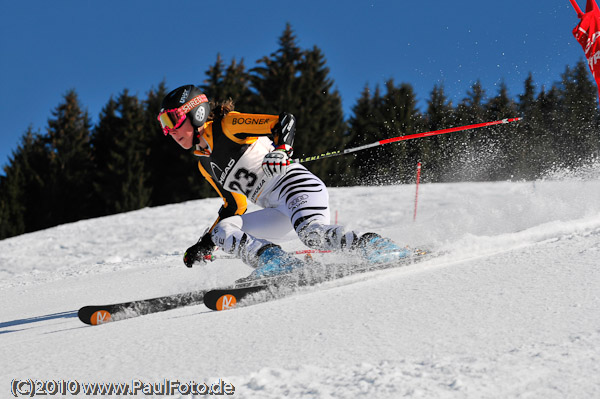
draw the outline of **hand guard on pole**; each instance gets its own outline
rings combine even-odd
[[[208,255],[211,255],[215,248],[215,246],[212,240],[210,232],[207,232],[200,238],[198,242],[186,250],[183,259],[184,264],[189,268],[191,268],[195,262],[199,262],[203,265],[206,261],[205,257]]]
[[[271,131],[273,135],[273,140],[276,146],[280,146],[286,144],[291,147],[293,146],[294,139],[296,127],[296,121],[294,115],[286,112],[282,112],[279,116],[279,120],[278,121]]]
[[[263,160],[262,167],[265,174],[269,178],[277,174],[285,174],[290,163],[290,158],[293,152],[292,146],[285,144],[279,146],[273,151],[266,154]]]

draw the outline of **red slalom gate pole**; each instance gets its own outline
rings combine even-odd
[[[421,169],[421,162],[418,162],[417,166],[416,183],[416,192],[415,197],[414,212],[413,221],[416,221],[417,212],[418,198],[418,194],[420,181]]]
[[[514,118],[509,118],[496,121],[487,122],[463,126],[439,130],[420,133],[407,135],[381,140],[374,143],[352,148],[346,149],[339,151],[333,151],[314,156],[311,156],[303,158],[298,158],[291,160],[291,163],[304,163],[326,158],[342,155],[390,143],[437,135],[486,127],[495,125],[511,123],[522,120],[522,117],[518,117]]]
[[[576,12],[579,18],[581,18],[585,15],[584,14],[581,10],[576,1],[577,0],[570,0],[570,1]]]

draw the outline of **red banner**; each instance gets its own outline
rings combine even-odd
[[[587,0],[586,10],[585,14],[581,12],[576,2],[571,0],[571,2],[581,20],[579,24],[574,28],[573,33],[577,41],[581,44],[588,62],[589,67],[595,79],[599,89],[599,97],[600,95],[600,11],[597,4],[594,0]]]

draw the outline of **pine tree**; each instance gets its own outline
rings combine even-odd
[[[451,127],[453,120],[453,107],[451,101],[449,101],[446,95],[444,86],[436,84],[430,93],[430,97],[427,103],[428,105],[426,113],[427,130],[438,130]]]
[[[50,158],[51,162],[50,193],[51,198],[47,199],[52,203],[52,224],[60,224],[74,221],[92,216],[92,211],[89,206],[91,201],[93,165],[90,141],[90,132],[91,124],[87,111],[82,110],[75,90],[69,90],[64,98],[64,103],[60,104],[53,113],[54,118],[48,121],[48,136],[50,148]]]
[[[226,100],[225,89],[223,85],[223,80],[225,73],[224,61],[218,52],[215,64],[209,67],[209,68],[205,73],[207,77],[204,81],[204,84],[199,86],[209,99],[214,101],[216,103]]]
[[[0,174],[0,240],[25,232],[24,213],[25,213],[24,206],[18,202],[21,192],[19,183],[16,178],[9,178]],[[2,170],[7,174],[12,171],[10,167],[6,167]],[[14,174],[18,176],[18,171]]]
[[[93,137],[97,174],[95,186],[95,191],[99,200],[102,213],[108,214],[133,210],[151,205],[150,199],[152,190],[146,162],[150,152],[150,148],[147,142],[143,131],[146,126],[144,122],[144,109],[137,97],[129,95],[125,89],[116,101],[111,98],[106,106],[102,110],[99,123],[94,132]]]
[[[427,173],[423,175],[423,181],[438,181],[443,178],[448,160],[453,158],[454,154],[454,142],[455,136],[451,135],[439,135],[426,138],[420,139],[421,149],[420,159],[426,167]],[[430,96],[427,103],[428,105],[424,118],[423,130],[428,131],[440,130],[453,127],[454,117],[454,110],[452,104],[447,98],[443,85],[436,84],[430,93]]]
[[[488,155],[481,158],[480,165],[488,171],[481,177],[487,180],[503,180],[513,178],[516,159],[515,153],[522,138],[515,136],[517,126],[513,124],[508,126],[504,125],[496,126],[485,129],[477,134],[477,146],[481,154]],[[492,121],[515,117],[517,116],[517,107],[513,100],[509,98],[507,86],[503,81],[499,85],[497,95],[489,100],[485,107],[487,120]]]
[[[454,136],[454,157],[450,159],[447,168],[448,173],[447,178],[453,181],[474,180],[485,180],[486,176],[485,171],[482,172],[482,162],[488,155],[482,151],[487,151],[483,148],[478,136],[486,134],[487,128],[483,128],[473,131],[461,132]],[[467,92],[467,96],[459,103],[455,110],[456,126],[486,122],[487,118],[485,103],[487,99],[486,93],[478,79]]]
[[[348,121],[349,127],[348,141],[346,146],[352,148],[372,143],[378,141],[379,137],[379,128],[377,124],[378,116],[378,110],[376,106],[379,102],[380,94],[377,85],[373,96],[368,85],[365,85],[360,97],[352,110],[353,114]],[[351,163],[345,176],[345,182],[350,185],[362,184],[366,184],[376,161],[374,158],[376,151],[373,149],[366,149],[347,156]]]
[[[457,123],[461,125],[465,125],[483,122],[487,118],[485,107],[486,93],[482,86],[481,82],[478,80],[472,84],[471,88],[467,91],[467,95],[457,107],[456,111]]]
[[[333,90],[333,82],[329,77],[329,70],[326,66],[326,60],[320,49],[315,46],[310,50],[305,51],[301,62],[298,66],[299,74],[296,95],[299,99],[304,99],[301,104],[294,112],[298,123],[298,127],[294,147],[297,156],[309,156],[343,149],[347,129],[343,115],[341,98],[337,90]],[[328,159],[322,159],[306,166],[328,184],[339,183],[339,176],[347,169],[348,161],[342,157]]]
[[[541,171],[540,167],[543,163],[546,151],[543,148],[542,136],[539,127],[542,122],[542,116],[539,104],[536,98],[536,90],[532,74],[530,73],[524,83],[524,89],[523,94],[519,95],[519,100],[517,106],[518,114],[524,118],[516,127],[516,133],[517,145],[514,146],[515,168],[514,177],[524,179],[534,179],[540,175]]]
[[[341,99],[337,91],[332,91],[333,82],[328,76],[330,71],[325,65],[324,56],[317,47],[303,52],[296,44],[296,39],[289,24],[287,26],[279,40],[280,48],[268,57],[261,58],[257,63],[265,65],[252,68],[250,78],[253,90],[257,93],[255,110],[260,113],[278,114],[288,111],[296,116],[297,126],[294,147],[294,156],[308,156],[332,149],[339,149],[343,142],[346,129],[343,119],[343,112],[341,106]],[[328,184],[337,179],[337,172],[344,166],[338,159],[316,161],[306,166]]]
[[[250,113],[255,111],[251,108],[256,105],[255,95],[250,91],[250,74],[246,72],[243,60],[238,63],[234,58],[226,69],[219,53],[215,64],[206,71],[207,78],[204,80],[203,84],[199,86],[202,90],[213,102],[217,104],[230,98],[234,100],[237,110]]]
[[[21,144],[13,154],[9,166],[5,168],[6,176],[2,181],[2,185],[6,190],[3,194],[3,203],[0,212],[8,218],[8,226],[3,223],[0,234],[4,236],[33,231],[89,217],[93,214],[90,207],[91,179],[93,167],[90,143],[90,122],[87,112],[82,110],[75,91],[70,89],[64,97],[64,101],[52,112],[53,118],[49,119],[47,134],[42,136],[38,133],[33,133],[30,128],[23,138]]]
[[[420,115],[416,107],[416,99],[412,86],[404,82],[396,87],[392,79],[386,82],[386,92],[382,104],[382,125],[383,139],[416,133],[416,127],[420,120]],[[406,182],[412,178],[413,167],[420,158],[420,144],[416,141],[406,141],[381,147],[381,152],[379,173],[382,177],[384,182]]]
[[[563,162],[562,155],[562,146],[560,142],[557,138],[562,132],[561,123],[562,118],[559,99],[560,99],[559,89],[553,85],[550,90],[542,89],[537,99],[537,104],[542,117],[541,121],[535,126],[538,143],[537,151],[542,155],[545,162],[539,166],[542,176],[545,171],[557,166],[562,166]]]
[[[560,136],[560,142],[566,166],[575,168],[592,155],[598,155],[600,147],[600,140],[598,120],[599,116],[597,99],[598,93],[594,83],[589,79],[590,73],[587,65],[582,59],[572,68],[567,67],[565,72],[562,76],[562,86],[560,102],[563,116],[561,126],[564,126],[564,131]]]
[[[300,84],[297,78],[299,64],[302,62],[302,52],[296,43],[296,38],[288,22],[282,35],[279,39],[279,49],[270,55],[256,62],[263,65],[250,69],[250,76],[251,86],[257,93],[255,109],[260,109],[262,113],[278,114],[284,110],[292,112],[300,108],[301,104],[305,99],[301,99],[296,94]]]
[[[406,134],[414,133],[420,122],[420,115],[417,110],[415,97],[412,87],[405,83],[397,87],[391,79],[386,84],[386,94],[381,96],[377,87],[373,96],[369,97],[368,90],[363,91],[363,95],[359,100],[359,106],[354,108],[355,115],[350,120],[351,145],[354,146],[373,142]],[[419,143],[402,142],[366,150],[357,155],[352,167],[359,171],[359,178],[361,184],[389,183],[409,180],[412,176],[413,167],[420,155]]]
[[[9,159],[9,164],[3,169],[6,175],[0,179],[0,198],[1,202],[0,209],[0,238],[4,238],[49,227],[53,225],[50,212],[53,205],[49,200],[50,164],[50,151],[47,138],[29,128],[22,138],[20,144]]]

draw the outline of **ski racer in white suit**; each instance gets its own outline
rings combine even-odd
[[[240,258],[255,269],[256,275],[272,275],[303,265],[300,260],[288,254],[269,240],[281,237],[294,230],[305,245],[312,249],[338,251],[355,251],[375,263],[405,256],[407,251],[377,234],[345,231],[343,227],[331,224],[327,189],[323,182],[300,164],[290,162],[295,131],[295,118],[290,113],[283,113],[278,116],[263,114],[246,114],[233,111],[234,107],[232,100],[211,107],[202,91],[191,84],[172,91],[164,98],[158,118],[165,134],[171,136],[184,150],[196,145],[195,155],[199,157],[198,165],[200,172],[222,198],[224,202],[212,227],[184,254],[184,262],[189,268],[196,262],[204,262],[206,255],[211,255],[216,246]],[[247,199],[264,209],[246,214]]]

